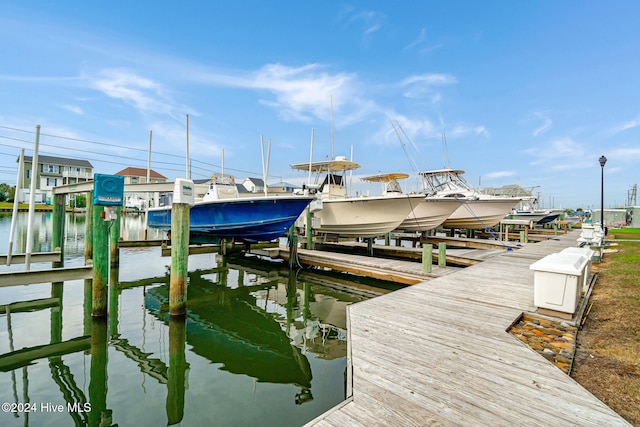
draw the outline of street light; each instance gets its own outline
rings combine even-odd
[[[604,221],[604,167],[607,161],[607,159],[604,155],[599,158],[599,162],[601,166],[601,226],[603,231],[605,230]]]

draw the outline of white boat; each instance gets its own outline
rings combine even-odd
[[[429,197],[422,200],[409,214],[398,227],[398,230],[410,232],[421,232],[434,229],[440,225],[458,208],[466,202],[466,200],[458,200],[451,198],[444,197],[440,198],[436,197]],[[384,185],[382,194],[385,196],[403,194],[402,190],[398,180],[410,177],[405,173],[386,173],[363,177],[360,179],[371,182],[378,182]]]
[[[459,207],[444,221],[443,226],[450,229],[482,229],[492,227],[500,222],[522,199],[521,197],[502,197],[483,194],[469,185],[462,177],[464,170],[447,168],[445,169],[431,170],[420,172],[427,197],[450,198],[464,203]]]
[[[294,164],[290,166],[294,169],[316,174],[316,183],[307,187],[312,190],[317,190],[317,200],[311,203],[310,207],[314,214],[313,228],[320,233],[332,234],[350,237],[374,237],[381,236],[397,228],[412,210],[424,199],[424,195],[418,194],[401,194],[382,196],[362,196],[348,197],[345,184],[345,172],[359,168],[359,164],[348,160],[344,157],[337,157],[332,160]]]

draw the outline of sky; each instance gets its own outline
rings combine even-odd
[[[476,188],[517,184],[532,191],[543,207],[574,209],[600,208],[602,169],[597,159],[604,154],[604,206],[625,206],[632,186],[640,180],[640,24],[640,1],[615,1],[402,1],[314,2],[290,1],[159,1],[61,2],[0,0],[0,181],[15,185],[20,148],[32,156],[36,126],[40,126],[39,154],[88,160],[96,173],[113,174],[129,166],[146,168],[151,144],[151,168],[171,180],[187,175],[187,136],[191,179],[204,179],[223,170],[241,180],[249,176],[261,178],[268,162],[268,183],[286,182],[301,186],[308,176],[289,165],[344,155],[362,165],[351,177],[355,189],[375,195],[380,189],[362,182],[359,177],[384,172],[405,172],[411,175],[402,185],[408,191],[420,189],[416,171],[446,167],[465,170],[465,179]]]

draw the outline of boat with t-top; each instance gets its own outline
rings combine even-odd
[[[313,196],[286,194],[253,194],[241,197],[236,186],[233,176],[220,176],[214,175],[202,200],[196,202],[190,209],[189,219],[190,223],[190,237],[192,241],[200,243],[217,243],[224,239],[247,242],[272,241],[286,234],[295,221],[314,198]],[[171,216],[172,194],[165,194],[158,207],[148,209],[148,227],[171,231]]]
[[[315,174],[315,183],[306,185],[309,190],[316,191],[317,199],[310,206],[314,216],[313,227],[319,233],[330,234],[351,237],[374,237],[381,236],[397,228],[407,216],[425,197],[421,194],[395,194],[376,196],[359,195],[351,197],[347,195],[346,178],[346,172],[361,168],[359,164],[340,155],[331,160],[295,164],[291,165],[293,169]]]
[[[465,174],[463,170],[446,168],[444,169],[430,170],[418,172],[422,180],[427,197],[449,198],[459,202],[460,206],[444,221],[443,226],[449,229],[482,229],[492,227],[500,222],[517,204],[523,200],[521,197],[506,197],[489,195],[481,193],[466,182],[461,175]]]
[[[401,223],[396,229],[408,232],[422,232],[434,229],[441,225],[455,210],[461,206],[461,201],[455,199],[444,197],[423,197],[422,201],[420,201]],[[382,173],[374,175],[362,177],[362,180],[370,182],[377,182],[383,184],[383,196],[387,196],[403,194],[399,180],[409,178],[408,174],[400,172],[394,173]]]

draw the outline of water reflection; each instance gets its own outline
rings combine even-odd
[[[127,425],[200,425],[207,420],[216,420],[216,425],[301,425],[340,402],[345,396],[344,373],[346,366],[346,305],[380,294],[380,289],[302,271],[296,272],[251,258],[199,255],[188,258],[190,267],[186,316],[168,316],[168,258],[160,258],[158,248],[125,250],[121,256],[120,269],[113,269],[110,274],[109,315],[105,318],[91,317],[91,280],[0,289],[0,322],[0,362],[0,402],[64,405],[62,412],[18,412],[0,413],[0,426]]]

